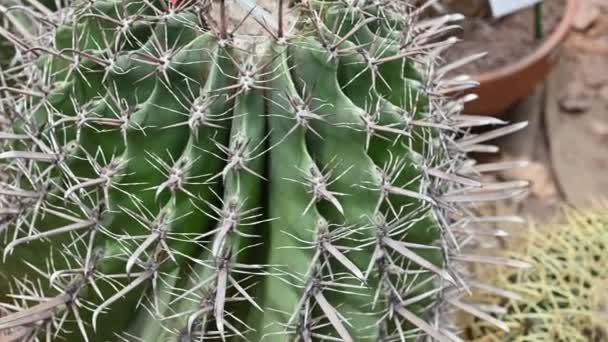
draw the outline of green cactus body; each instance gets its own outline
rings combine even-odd
[[[1,134],[0,158],[4,174],[0,191],[0,209],[3,261],[0,288],[8,313],[0,319],[0,329],[14,340],[35,336],[40,339],[152,341],[250,340],[255,341],[412,341],[422,337],[442,341],[459,340],[445,314],[456,301],[469,276],[459,264],[473,260],[488,262],[495,259],[465,255],[464,246],[475,237],[460,224],[477,219],[467,210],[471,203],[517,196],[526,191],[520,184],[483,184],[477,180],[480,172],[514,166],[502,164],[475,165],[466,159],[466,152],[493,150],[484,142],[524,127],[511,124],[476,136],[468,133],[471,126],[506,123],[499,120],[459,114],[470,95],[450,99],[444,95],[473,86],[466,78],[445,79],[449,66],[437,66],[439,53],[454,42],[438,36],[455,16],[417,22],[417,11],[399,2],[357,1],[301,1],[288,8],[280,0],[274,17],[242,0],[229,6],[222,1],[194,0],[172,1],[106,0],[65,6],[60,1],[47,9],[35,0],[26,17],[37,23],[29,34],[43,36],[28,42],[30,49],[15,43],[20,67],[3,71],[2,105],[11,124]],[[239,34],[240,24],[255,19],[263,35]],[[231,24],[227,11],[242,6],[246,13]]]

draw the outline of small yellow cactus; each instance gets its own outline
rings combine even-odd
[[[515,342],[558,341],[570,342],[583,341],[608,341],[607,329],[608,325],[608,269],[605,264],[608,259],[608,215],[605,211],[582,211],[567,210],[563,223],[544,226],[532,226],[527,234],[527,241],[522,251],[511,251],[512,255],[534,266],[528,269],[501,268],[494,276],[494,286],[508,290],[507,299],[495,296],[480,297],[488,309],[498,303],[507,310],[495,312],[496,317],[509,326],[510,332],[506,333],[485,322],[478,320],[469,321],[465,328],[466,336],[473,341],[511,341]]]

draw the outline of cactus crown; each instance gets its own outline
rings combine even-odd
[[[402,1],[279,1],[272,14],[254,6],[254,1],[152,0],[57,1],[48,8],[37,0],[28,0],[5,9],[9,30],[1,29],[0,34],[16,46],[16,55],[2,73],[1,106],[11,126],[0,133],[4,177],[0,189],[3,274],[1,293],[9,293],[0,328],[12,340],[64,337],[70,340],[195,341],[213,339],[299,341],[410,341],[423,336],[440,341],[458,341],[447,315],[456,308],[484,318],[489,315],[459,299],[472,282],[465,266],[472,262],[526,265],[467,252],[465,247],[487,223],[515,218],[501,217],[478,218],[470,211],[471,204],[519,195],[526,191],[521,183],[482,184],[479,174],[518,165],[501,163],[478,165],[466,158],[467,151],[495,152],[486,141],[522,128],[525,124],[506,125],[502,120],[460,114],[465,103],[475,96],[446,97],[476,85],[470,78],[445,76],[471,58],[442,65],[440,56],[456,39],[443,37],[460,15],[418,20],[423,7],[414,8]],[[470,134],[470,128],[487,124],[500,127],[482,134]]]

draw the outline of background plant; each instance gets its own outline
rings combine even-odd
[[[471,340],[496,341],[602,341],[607,339],[608,308],[606,300],[606,292],[608,288],[608,273],[604,264],[608,254],[608,216],[605,209],[580,211],[567,210],[564,223],[534,226],[525,234],[525,247],[520,250],[511,251],[511,256],[530,263],[532,267],[526,270],[515,270],[503,268],[493,269],[485,274],[489,277],[494,277],[495,286],[511,291],[516,295],[507,300],[493,296],[485,296],[486,305],[500,305],[504,307],[495,315],[512,329],[508,334],[478,320],[474,320],[466,327]]]

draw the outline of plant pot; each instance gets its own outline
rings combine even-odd
[[[556,64],[559,51],[569,31],[576,12],[578,0],[567,0],[563,17],[559,24],[536,50],[524,58],[516,62],[503,67],[485,72],[473,77],[480,85],[471,91],[479,96],[477,100],[470,102],[466,105],[465,112],[469,114],[500,116],[514,103],[531,93],[538,84],[546,79],[549,73]]]

